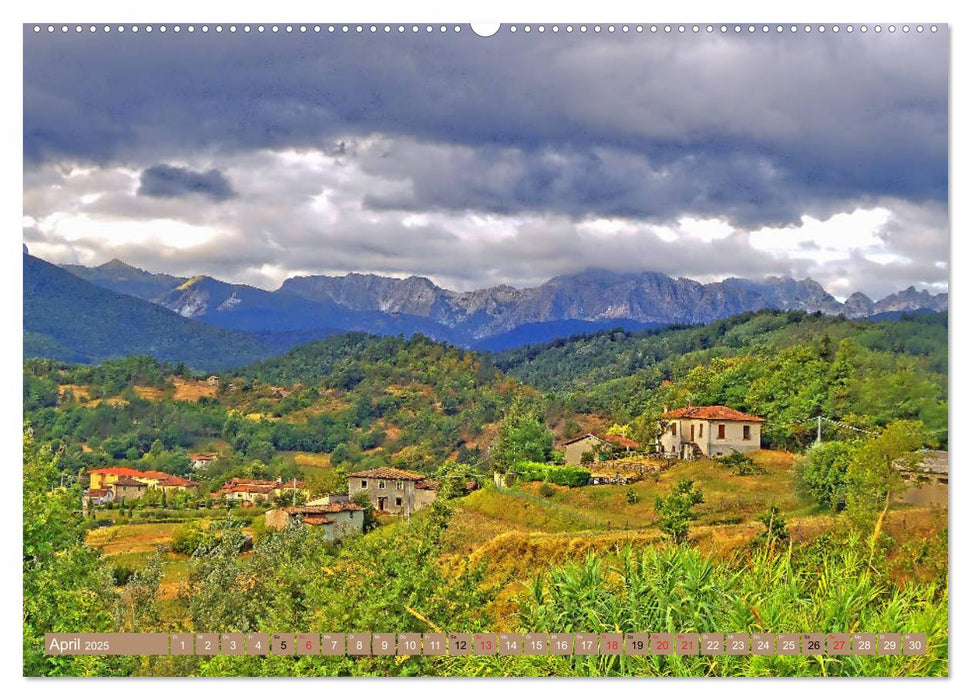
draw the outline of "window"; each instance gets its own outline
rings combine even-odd
[[[362,489],[366,489],[368,485],[368,484],[367,480],[361,480],[360,484]]]
[[[404,488],[404,483],[401,479],[396,482],[396,489],[399,490],[403,490]]]
[[[725,437],[725,424],[719,424],[718,427],[718,431],[717,435],[718,439],[724,439]]]
[[[378,487],[380,489],[385,489],[386,487],[386,482],[382,480],[379,480]]]
[[[673,422],[670,427],[671,429],[671,434],[675,436],[677,435],[677,423]]]
[[[395,505],[399,507],[402,505],[402,498],[398,497],[395,500]]]
[[[703,437],[704,423],[699,423],[698,426],[698,437],[701,438]]]
[[[750,440],[751,438],[751,427],[748,425],[744,425],[743,428],[743,440]]]

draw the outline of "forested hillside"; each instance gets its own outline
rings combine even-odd
[[[631,333],[619,330],[574,337],[497,354],[493,358],[497,367],[533,386],[555,394],[576,410],[602,412],[626,421],[645,413],[658,413],[666,406],[724,404],[768,418],[765,437],[781,444],[805,443],[814,427],[807,419],[821,415],[865,429],[885,425],[893,419],[919,419],[946,441],[947,415],[947,313],[906,316],[896,321],[866,322],[795,312],[762,312],[742,315],[704,326],[672,328]]]
[[[214,387],[182,366],[167,365],[143,356],[88,366],[37,360],[25,361],[24,394],[25,418],[39,440],[52,442],[63,451],[60,466],[67,471],[122,461],[133,465],[148,459],[156,469],[186,473],[185,450],[209,447],[222,453],[221,471],[244,464],[255,474],[293,476],[294,462],[282,453],[325,453],[331,466],[371,468],[388,465],[431,472],[450,457],[477,462],[488,436],[483,434],[516,397],[535,393],[503,375],[476,355],[417,336],[409,340],[350,334],[302,346],[281,357],[224,374]]]
[[[253,337],[208,326],[182,317],[155,304],[98,287],[38,258],[25,254],[23,258],[24,272],[24,356],[53,358],[74,362],[97,362],[126,355],[145,354],[164,360],[179,361],[201,369],[215,369],[253,361],[273,353],[273,346]]]

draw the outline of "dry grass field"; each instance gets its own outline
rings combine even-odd
[[[203,397],[216,397],[218,392],[218,387],[207,384],[205,381],[197,380],[189,380],[178,377],[173,378],[175,400],[194,402]]]

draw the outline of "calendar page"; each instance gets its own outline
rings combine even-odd
[[[950,271],[948,201],[949,27],[943,23],[86,23],[23,25],[23,675],[81,677],[940,677],[948,675],[948,292]]]

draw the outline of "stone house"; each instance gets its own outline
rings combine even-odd
[[[322,527],[328,540],[335,541],[363,532],[364,520],[364,508],[352,503],[345,502],[319,505],[307,505],[278,508],[266,512],[265,519],[267,528],[281,530],[293,523],[311,526]]]
[[[121,502],[138,499],[144,495],[149,487],[144,483],[128,477],[121,477],[114,481],[109,488],[113,493],[112,501],[116,502]]]
[[[947,507],[948,503],[948,485],[949,465],[948,452],[939,450],[922,450],[919,454],[919,461],[912,467],[899,462],[894,466],[900,471],[907,488],[902,494],[898,495],[897,500],[906,504],[924,506],[931,505]]]
[[[352,473],[348,477],[348,494],[351,501],[359,493],[367,493],[370,501],[377,511],[408,516],[434,501],[437,494],[438,483],[421,474],[388,467]]]
[[[764,418],[747,414],[725,406],[707,406],[687,407],[663,413],[661,417],[666,426],[659,440],[659,450],[664,456],[685,459],[700,457],[718,457],[737,452],[751,452],[761,448],[761,428]]]
[[[600,451],[604,451],[614,456],[640,449],[639,443],[619,435],[605,434],[601,435],[590,433],[567,441],[563,446],[566,465],[581,465],[584,454],[590,452],[596,455]]]

